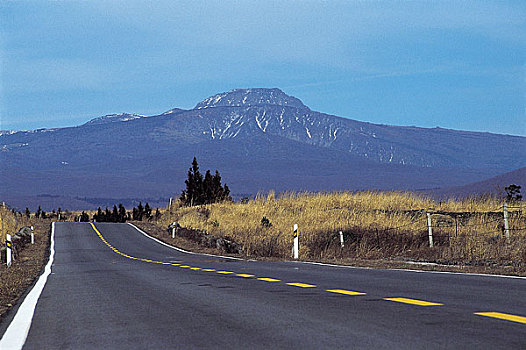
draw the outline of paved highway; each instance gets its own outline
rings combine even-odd
[[[54,237],[55,252],[50,275],[38,300],[24,349],[122,349],[213,348],[392,349],[526,349],[526,279],[474,275],[335,267],[292,262],[267,262],[245,261],[181,252],[158,243],[128,224],[56,223]],[[2,333],[11,320],[7,319],[0,329]]]

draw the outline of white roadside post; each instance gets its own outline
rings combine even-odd
[[[12,261],[12,240],[11,235],[7,234],[6,237],[6,264],[8,268],[11,265]]]
[[[34,244],[34,226],[31,226],[31,244]]]
[[[429,240],[429,247],[432,248],[433,248],[434,244],[433,243],[433,235],[432,228],[431,215],[428,211],[427,213],[427,221]]]
[[[298,229],[298,225],[296,224],[295,223],[293,228],[294,232],[294,240],[293,251],[293,255],[294,259],[298,259],[299,257],[299,244]]]
[[[172,224],[172,238],[175,238],[176,227],[176,223],[174,221]]]
[[[344,248],[344,241],[343,232],[341,231],[339,231],[339,235],[340,239],[341,248]]]
[[[509,228],[508,216],[507,203],[505,202],[504,201],[503,208],[504,223],[504,227],[505,233],[506,243],[509,243],[510,241]]]
[[[172,206],[172,202],[173,198],[171,197],[170,196],[169,203],[169,210],[171,210]]]

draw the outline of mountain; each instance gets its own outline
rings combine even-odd
[[[492,177],[526,165],[526,137],[450,130],[378,125],[312,111],[299,100],[278,89],[236,89],[207,98],[189,110],[176,108],[155,116],[119,114],[97,118],[77,127],[23,131],[0,132],[0,152],[1,170],[0,199],[23,208],[29,200],[34,205],[46,201],[54,205],[62,200],[65,207],[91,207],[119,201],[157,200],[161,203],[181,192],[192,158],[196,155],[202,171],[218,169],[236,197],[240,197],[271,189],[304,191],[377,189],[402,190],[460,186]]]

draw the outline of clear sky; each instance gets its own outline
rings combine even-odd
[[[313,110],[374,123],[447,128],[512,134],[526,136],[526,1],[285,1],[109,1],[5,1],[0,1],[1,51],[0,129],[30,129],[78,125],[101,115],[125,112],[149,115],[158,114],[175,107],[191,108],[206,97],[236,88],[277,87],[301,100]]]

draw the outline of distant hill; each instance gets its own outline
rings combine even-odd
[[[457,197],[464,197],[474,195],[478,195],[489,194],[503,197],[507,196],[504,188],[512,184],[521,186],[521,192],[526,199],[526,167],[524,167],[519,169],[503,174],[481,181],[476,182],[465,185],[432,190],[427,191],[438,198]]]
[[[23,207],[29,200],[36,205],[45,198],[55,198],[52,205],[63,203],[62,208],[103,205],[112,199],[134,201],[144,199],[156,199],[161,203],[181,191],[193,156],[197,156],[201,169],[218,169],[236,197],[248,196],[271,189],[305,191],[383,189],[411,190],[460,186],[485,179],[526,166],[526,137],[462,131],[381,125],[367,123],[312,111],[298,99],[287,95],[279,89],[237,89],[206,98],[190,111],[176,108],[159,115],[115,114],[97,118],[77,127],[28,131],[0,131],[0,199]]]

